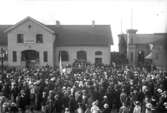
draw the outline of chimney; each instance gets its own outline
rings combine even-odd
[[[56,25],[60,25],[60,21],[57,20],[56,23]]]

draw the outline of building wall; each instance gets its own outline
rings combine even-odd
[[[136,30],[131,29],[127,31],[127,57],[130,64],[134,65],[138,63],[138,55],[139,51],[143,51],[144,52],[144,56],[148,55],[151,51],[150,50],[149,44],[145,43],[147,44],[141,44],[134,41],[138,38],[139,38],[141,37],[137,37],[136,32],[138,31]]]
[[[72,64],[73,63],[76,58],[77,60],[77,51],[81,51],[82,50],[87,52],[87,61],[93,64],[95,63],[95,58],[102,58],[102,63],[106,64],[110,64],[110,47],[97,47],[91,46],[93,47],[89,46],[79,46],[73,47],[69,46],[71,47],[56,47],[55,52],[54,50],[55,56],[54,55],[55,61],[55,65],[58,66],[59,64],[59,51],[64,51],[62,50],[68,51],[69,55],[69,61],[67,62],[62,62],[63,65],[70,64]],[[100,51],[104,54],[100,55],[95,55],[96,50],[97,51]]]
[[[136,46],[134,45],[128,45],[127,52],[127,57],[129,64],[135,64],[136,58]]]
[[[123,56],[127,56],[127,35],[125,34],[120,34],[119,36],[118,34],[119,40],[119,53],[125,55]]]
[[[0,51],[1,49],[2,48],[7,51],[8,47],[7,49],[7,46],[4,46],[0,45]],[[8,65],[8,61],[5,60],[3,63],[4,65]],[[0,67],[2,65],[1,58],[0,59]]]
[[[166,49],[163,48],[163,46],[158,44],[159,45],[155,45],[153,48],[152,53],[153,57],[152,55],[153,60],[152,60],[154,65],[157,65],[155,66],[160,67],[167,70],[167,60],[166,55],[167,57]]]
[[[129,64],[135,64],[136,60],[136,47],[134,43],[133,44],[133,40],[135,37],[137,30],[133,29],[129,29],[128,31],[127,29],[127,57]]]
[[[30,20],[23,23],[12,30],[8,32],[7,36],[8,38],[8,60],[9,64],[13,66],[17,66],[21,65],[21,52],[25,50],[34,50],[39,52],[40,61],[40,65],[42,66],[48,64],[52,66],[53,66],[53,44],[55,37],[55,36],[42,27],[38,24]],[[17,43],[17,34],[20,34],[18,33],[24,34],[24,43]],[[40,43],[36,43],[36,34],[43,34],[43,43],[39,44]],[[48,62],[43,62],[43,51],[48,51]],[[18,52],[17,53],[17,62],[13,62],[12,53],[14,51]],[[31,28],[27,27],[30,25],[31,25]]]

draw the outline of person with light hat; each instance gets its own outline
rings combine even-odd
[[[10,109],[11,113],[18,113],[18,109],[16,103],[14,102],[13,101],[10,105]]]
[[[134,113],[141,113],[141,109],[140,102],[138,101],[135,102],[135,106],[133,112]]]
[[[106,102],[103,106],[104,108],[102,112],[103,113],[110,113],[111,111],[108,104]]]
[[[99,109],[103,109],[104,104],[109,104],[109,101],[107,96],[105,95],[104,94],[103,99],[100,103],[99,107],[101,108]]]
[[[157,113],[157,109],[158,111],[157,106],[157,101],[154,96],[153,98],[152,96],[151,101],[152,106],[151,109],[152,113]]]
[[[97,100],[93,102],[92,105],[91,109],[91,113],[100,113],[101,111],[99,107],[98,106],[98,100]]]
[[[70,113],[70,112],[69,108],[65,108],[65,112],[63,113]]]
[[[78,107],[76,111],[76,113],[84,113],[84,111],[81,103],[78,103]]]
[[[122,105],[119,110],[119,113],[129,113],[129,108],[124,104],[126,103],[122,103]]]
[[[152,104],[148,102],[147,104],[146,102],[146,105],[145,108],[146,106],[145,113],[152,113],[151,108],[152,108]]]
[[[45,113],[46,109],[47,96],[47,94],[44,90],[42,93],[42,96],[41,107],[41,111],[44,113]]]
[[[163,104],[164,108],[163,112],[166,113],[167,113],[167,102],[164,102]]]

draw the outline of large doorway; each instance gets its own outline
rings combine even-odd
[[[34,50],[24,50],[26,51],[22,51],[21,56],[21,60],[24,65],[28,68],[33,68],[38,65],[39,65],[39,52]]]

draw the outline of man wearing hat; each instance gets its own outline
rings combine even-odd
[[[110,113],[111,111],[108,104],[106,104],[108,103],[104,104],[104,108],[102,112],[103,113]]]

